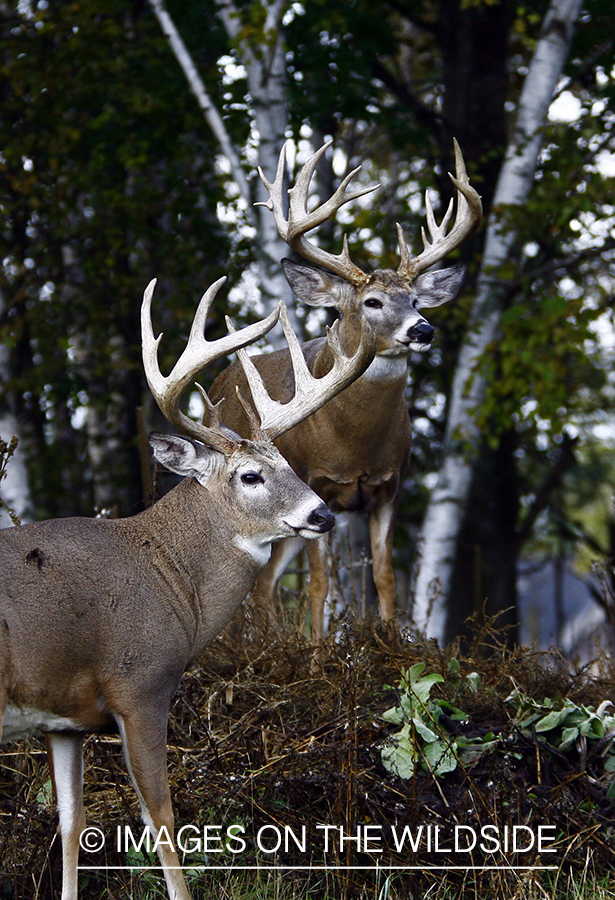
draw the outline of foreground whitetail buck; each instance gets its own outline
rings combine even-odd
[[[203,338],[207,312],[223,278],[202,297],[185,350],[168,378],[160,374],[151,323],[152,282],[145,293],[142,309],[143,360],[150,389],[167,419],[199,443],[175,435],[153,434],[150,439],[156,458],[177,474],[189,476],[151,508],[133,518],[114,520],[72,518],[19,527],[0,532],[0,741],[46,732],[58,804],[63,854],[62,900],[76,900],[79,838],[84,827],[82,738],[89,732],[120,730],[126,761],[142,807],[143,818],[154,834],[173,838],[173,815],[166,769],[166,732],[169,703],[186,667],[229,622],[268,559],[272,541],[288,537],[314,538],[330,530],[335,520],[323,502],[296,475],[271,442],[349,383],[374,358],[373,336],[365,328],[357,351],[350,359],[343,353],[336,328],[329,333],[329,348],[336,362],[327,376],[317,381],[309,374],[283,308],[262,321],[210,343]],[[280,315],[295,365],[297,392],[285,407],[273,402],[250,374],[260,421],[252,414],[252,440],[243,440],[220,423],[218,412],[202,390],[210,414],[207,428],[188,419],[179,408],[180,393],[204,366],[260,337],[272,327]],[[158,850],[171,900],[190,900],[176,852],[163,840]]]
[[[310,418],[284,434],[275,444],[297,474],[320,495],[334,512],[363,511],[368,513],[373,573],[382,619],[393,618],[395,593],[392,560],[393,525],[401,479],[410,459],[411,429],[404,394],[407,378],[407,358],[411,351],[425,352],[431,346],[434,330],[418,310],[447,303],[456,295],[464,275],[463,266],[425,272],[473,232],[482,218],[480,197],[470,185],[461,153],[455,141],[456,177],[450,176],[457,189],[457,212],[454,226],[448,231],[453,211],[453,200],[438,226],[427,194],[426,203],[429,238],[423,233],[424,250],[416,257],[410,256],[401,228],[397,226],[401,260],[398,270],[376,269],[370,276],[351,262],[346,236],[341,254],[333,255],[306,240],[305,234],[333,215],[343,204],[376,188],[345,191],[357,169],[346,176],[333,196],[308,214],[308,192],[314,169],[330,142],[319,149],[303,167],[289,193],[289,212],[285,218],[283,195],[285,149],[281,152],[274,183],[260,175],[271,196],[266,204],[272,211],[281,237],[303,258],[324,268],[314,268],[283,260],[285,274],[298,299],[314,307],[333,307],[342,313],[340,336],[346,353],[356,348],[363,319],[367,319],[376,336],[376,358],[362,376]],[[323,610],[330,583],[325,538],[308,544],[313,641],[319,647],[323,632]],[[216,379],[210,392],[213,401],[226,396],[225,419],[239,434],[247,433],[246,413],[234,395],[234,384],[248,396],[243,370],[235,362]],[[287,351],[278,351],[255,361],[271,396],[283,401],[293,394],[293,376]],[[278,580],[302,543],[296,536],[275,546],[271,559],[256,585],[272,604]],[[302,345],[310,371],[317,377],[328,371],[332,358],[323,338]]]

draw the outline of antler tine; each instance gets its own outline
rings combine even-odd
[[[327,332],[327,339],[334,361],[333,366],[323,378],[314,378],[308,368],[299,342],[289,322],[286,307],[282,305],[280,320],[289,346],[295,381],[295,394],[288,403],[283,404],[271,398],[258,371],[244,349],[237,352],[244,370],[261,423],[261,432],[272,441],[310,415],[362,374],[375,356],[375,338],[367,320],[362,318],[360,344],[352,357],[346,356],[342,348],[337,321]]]
[[[153,396],[166,419],[187,434],[228,455],[237,446],[237,442],[221,427],[216,407],[212,404],[201,386],[197,385],[203,396],[210,415],[210,427],[205,426],[187,417],[179,407],[182,391],[202,369],[215,360],[245,346],[261,337],[275,325],[279,317],[279,308],[263,320],[214,341],[206,341],[204,334],[205,324],[210,307],[219,289],[226,280],[225,275],[210,286],[201,299],[192,324],[186,347],[168,376],[163,376],[158,365],[158,348],[163,334],[154,339],[151,314],[151,306],[156,280],[152,280],[145,290],[141,311],[142,351],[145,374]]]
[[[287,220],[284,215],[282,193],[286,144],[281,151],[274,181],[270,183],[259,168],[259,174],[270,195],[270,200],[257,204],[267,206],[273,213],[278,231],[283,240],[294,250],[309,261],[318,264],[358,286],[366,282],[369,276],[351,262],[346,238],[340,255],[331,254],[308,241],[304,235],[334,215],[344,204],[374,191],[378,185],[347,192],[348,186],[361,167],[357,167],[346,175],[333,195],[309,213],[307,207],[309,189],[316,166],[323,155],[333,142],[329,140],[313,154],[302,167],[293,186],[289,191],[289,210]]]
[[[428,191],[426,195],[426,213],[428,236],[422,227],[421,231],[424,248],[418,257],[412,257],[409,252],[400,225],[397,226],[400,249],[400,264],[398,270],[400,274],[410,279],[437,262],[463,242],[479,226],[482,216],[482,205],[480,196],[470,184],[462,154],[458,143],[454,138],[456,177],[448,173],[457,190],[457,212],[454,225],[447,235],[447,229],[453,213],[454,203],[452,199],[439,226],[436,221]]]
[[[258,168],[258,173],[262,183],[270,195],[268,201],[258,201],[253,205],[260,206],[264,206],[273,212],[275,224],[282,239],[286,241],[286,236],[288,224],[284,216],[283,191],[284,172],[288,142],[284,142],[279,155],[275,177],[273,182],[269,182],[260,166]]]

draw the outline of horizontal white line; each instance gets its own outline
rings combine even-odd
[[[259,866],[237,865],[223,866],[188,865],[184,866],[169,866],[168,869],[198,871],[290,871],[294,870],[339,871],[359,870],[364,871],[484,871],[492,870],[507,871],[558,871],[558,866],[501,866],[495,865],[485,866],[364,866],[290,865],[286,866],[272,865]],[[85,866],[80,865],[77,870],[88,871],[118,871],[122,870],[147,872],[164,871],[162,866]]]

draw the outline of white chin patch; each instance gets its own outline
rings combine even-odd
[[[306,527],[299,530],[298,533],[299,536],[305,539],[310,539],[319,537],[326,533],[317,529],[311,529]]]
[[[412,342],[409,346],[411,351],[422,353],[427,352],[431,347],[431,342],[427,343],[417,342]]]

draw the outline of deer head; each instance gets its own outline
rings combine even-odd
[[[286,146],[281,150],[274,182],[269,182],[259,168],[259,174],[270,196],[264,203],[273,213],[279,234],[292,249],[318,269],[283,260],[284,271],[293,290],[299,299],[311,306],[335,307],[347,320],[347,329],[356,328],[359,315],[365,316],[375,333],[378,356],[405,357],[411,350],[423,352],[431,346],[434,330],[418,310],[447,303],[456,295],[464,276],[463,266],[426,271],[459,245],[479,226],[482,214],[482,204],[478,194],[470,184],[460,148],[454,141],[456,175],[450,177],[457,190],[457,210],[455,220],[450,228],[455,205],[452,199],[440,224],[436,221],[428,192],[426,196],[427,232],[422,228],[423,250],[415,257],[408,249],[401,226],[397,224],[400,259],[398,269],[377,269],[369,275],[351,261],[346,235],[341,253],[337,255],[328,252],[308,240],[307,233],[335,214],[342,205],[376,190],[378,185],[351,191],[346,190],[360,167],[347,174],[331,197],[311,211],[307,211],[309,189],[316,165],[332,142],[328,142],[312,155],[301,169],[293,187],[289,189],[288,215],[284,212],[283,191]]]

